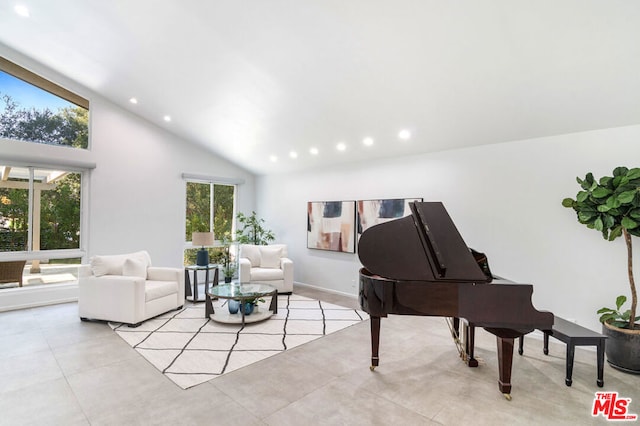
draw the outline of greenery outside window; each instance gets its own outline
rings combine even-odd
[[[52,271],[51,264],[72,263],[79,264],[81,255],[81,222],[82,173],[77,171],[54,169],[0,165],[0,260],[28,260],[27,275],[40,274],[50,274],[28,280],[28,284],[44,284],[71,281],[75,279],[74,271],[67,269],[62,274],[60,270]],[[48,264],[48,271],[41,270],[41,263]],[[54,271],[58,277],[53,277]]]
[[[5,59],[0,56],[0,137],[7,139],[84,149],[88,148],[88,123],[89,101]]]
[[[186,181],[186,226],[185,241],[188,245],[184,253],[184,265],[194,264],[198,248],[191,248],[192,232],[214,232],[215,238],[220,246],[208,248],[210,261],[215,264],[225,254],[221,245],[223,241],[229,241],[233,240],[235,211],[236,185],[223,184],[212,182]]]

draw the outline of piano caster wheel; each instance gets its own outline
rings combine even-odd
[[[375,366],[371,365],[373,366],[368,367],[370,368],[370,371],[374,371],[375,370]]]
[[[570,379],[565,379],[565,382],[566,386],[571,387],[572,383],[572,380]]]
[[[512,399],[511,395],[506,393],[504,394],[503,394],[505,398],[507,401],[511,401]]]
[[[597,386],[599,387],[603,387],[604,383],[604,381],[602,380],[597,380]]]

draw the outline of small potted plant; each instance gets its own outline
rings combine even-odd
[[[258,303],[260,302],[264,304],[265,300],[261,298],[252,298],[254,299],[249,299],[245,300],[244,305],[245,315],[249,315],[253,313],[254,311],[258,309]]]
[[[233,277],[236,271],[236,269],[235,265],[231,263],[228,263],[223,266],[222,270],[224,277],[224,282],[228,284],[232,282]]]
[[[562,203],[563,207],[571,208],[576,211],[579,222],[602,233],[604,240],[613,241],[623,235],[627,250],[627,267],[631,298],[631,309],[621,310],[628,297],[622,295],[617,297],[615,308],[602,308],[598,311],[603,327],[603,333],[609,337],[606,346],[607,361],[614,367],[627,372],[640,373],[640,331],[636,325],[636,321],[640,321],[640,317],[636,316],[637,304],[637,294],[633,272],[632,255],[632,236],[640,237],[640,168],[617,167],[613,171],[613,176],[605,176],[596,181],[592,173],[588,173],[584,179],[576,178],[581,188],[575,199],[565,198]]]
[[[235,257],[231,251],[231,241],[223,240],[224,247],[221,258],[222,268],[222,272],[224,276],[224,282],[230,284],[237,269]]]

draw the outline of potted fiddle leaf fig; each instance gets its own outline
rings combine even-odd
[[[565,198],[562,202],[563,207],[575,209],[579,223],[600,232],[605,240],[613,241],[622,236],[626,244],[627,252],[627,268],[631,299],[630,309],[621,310],[628,297],[622,295],[617,297],[615,308],[605,307],[598,310],[603,327],[603,333],[609,337],[606,346],[607,361],[614,367],[624,371],[640,374],[640,327],[635,323],[640,320],[640,316],[636,316],[638,300],[633,271],[632,252],[632,236],[640,237],[640,168],[616,167],[612,176],[605,176],[597,180],[589,172],[584,179],[576,178],[581,188],[575,199]]]

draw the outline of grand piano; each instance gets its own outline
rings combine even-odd
[[[362,233],[358,246],[359,257],[363,266],[359,275],[359,299],[362,309],[370,315],[372,356],[371,361],[371,371],[379,365],[380,320],[389,314],[449,317],[455,319],[456,329],[461,318],[465,321],[465,356],[470,366],[478,366],[473,356],[473,333],[476,327],[481,327],[496,336],[499,368],[499,390],[511,401],[511,376],[514,339],[537,329],[551,329],[554,318],[553,313],[537,311],[533,306],[531,299],[533,288],[531,284],[518,284],[496,281],[481,268],[462,238],[441,202],[415,202],[410,204],[412,215],[370,227]]]

